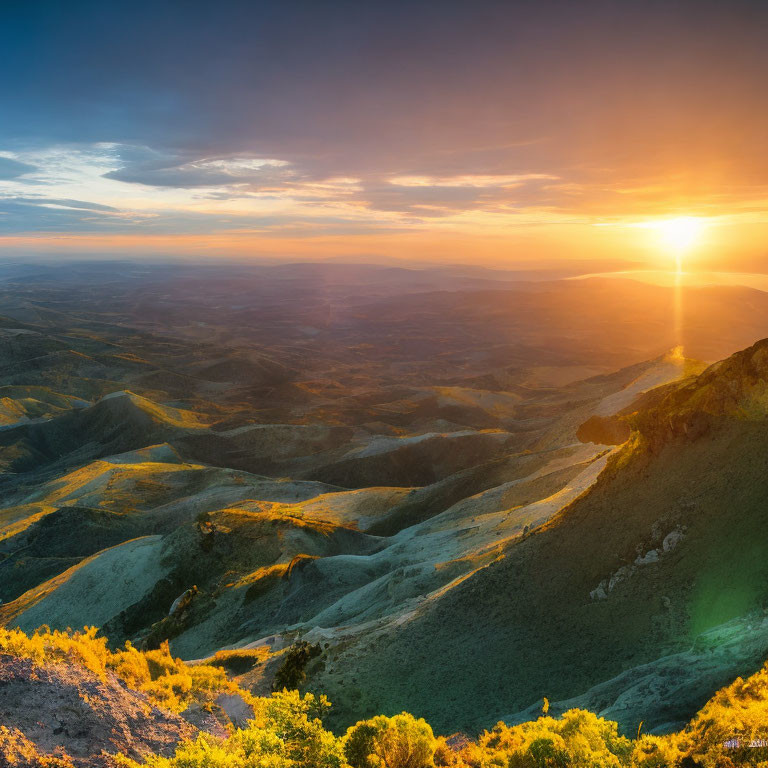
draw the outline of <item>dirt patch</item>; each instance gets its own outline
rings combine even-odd
[[[8,764],[13,755],[5,750],[18,750],[20,741],[31,742],[40,754],[61,754],[63,749],[76,766],[98,767],[110,765],[109,755],[121,752],[135,759],[154,753],[165,755],[171,754],[180,739],[193,737],[197,730],[182,718],[153,706],[144,695],[129,689],[113,675],[107,674],[104,679],[79,666],[60,664],[41,667],[29,660],[3,654],[0,658],[0,720],[17,738],[0,741],[0,764]]]

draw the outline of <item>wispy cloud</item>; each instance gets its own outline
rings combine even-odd
[[[526,174],[509,175],[501,174],[494,175],[488,174],[467,174],[452,176],[423,176],[415,175],[390,177],[387,181],[394,186],[409,187],[489,188],[500,187],[507,188],[519,186],[530,181],[549,180],[557,179],[558,177],[550,174],[538,173],[528,173]]]
[[[178,188],[215,187],[250,184],[268,184],[290,179],[295,173],[287,161],[247,156],[193,157],[186,153],[182,155],[157,151],[145,146],[113,145],[106,147],[111,150],[115,161],[119,167],[104,174],[104,178],[148,186]]]
[[[325,175],[298,161],[252,154],[204,155],[131,144],[98,142],[55,145],[0,155],[17,176],[0,180],[0,231],[6,235],[40,232],[188,235],[270,236],[303,238],[413,231],[453,231],[463,236],[544,226],[559,227],[678,213],[708,215],[725,207],[760,218],[760,207],[768,197],[768,186],[732,184],[715,193],[706,185],[692,190],[687,179],[623,175],[615,169],[581,167],[486,173],[429,173],[427,168],[407,172]]]

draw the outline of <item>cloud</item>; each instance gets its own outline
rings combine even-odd
[[[517,209],[540,205],[541,189],[557,179],[554,175],[542,173],[502,174],[440,176],[418,175],[405,175],[390,177],[382,182],[365,184],[360,196],[371,209],[404,213],[414,217],[441,217],[468,211],[482,210],[507,214]]]
[[[385,3],[314,2],[269,3],[232,0],[223,14],[216,4],[172,0],[162,3],[40,1],[14,4],[0,31],[0,139],[46,144],[61,142],[107,142],[146,144],[174,158],[169,165],[112,169],[113,178],[152,185],[197,187],[227,182],[228,170],[185,167],[191,158],[242,156],[283,159],[311,177],[474,174],[550,172],[559,176],[576,167],[639,169],[664,173],[679,162],[689,167],[719,166],[737,173],[765,174],[768,164],[763,138],[768,123],[764,79],[768,58],[764,37],[768,5],[750,0],[617,3],[604,0],[525,2],[478,1],[477,7],[457,0],[417,3],[395,0]]]
[[[86,201],[40,197],[0,197],[0,232],[11,234],[27,232],[100,231],[109,227],[112,218],[119,217],[120,212],[113,207]]]
[[[244,229],[323,233],[326,223],[337,231],[453,228],[482,237],[488,227],[514,227],[523,219],[592,218],[759,206],[766,197],[768,102],[763,82],[768,60],[764,37],[768,5],[751,0],[618,3],[608,0],[509,2],[498,0],[378,3],[230,0],[225,14],[217,4],[172,0],[162,3],[41,0],[14,4],[0,30],[0,151],[0,227],[4,231],[153,231],[194,233]],[[33,183],[49,200],[28,198]]]
[[[12,199],[18,204],[54,208],[68,209],[78,211],[90,211],[111,212],[115,213],[119,211],[116,207],[93,202],[84,201],[62,198],[25,198],[17,197]]]
[[[202,211],[165,209],[136,211],[79,200],[45,197],[20,197],[0,197],[0,235],[13,235],[38,233],[126,235],[140,233],[148,235],[166,235],[223,234],[235,236],[254,236],[266,234],[280,238],[299,238],[351,234],[359,235],[385,231],[397,231],[396,227],[383,227],[375,221],[330,214],[310,219],[305,216],[278,212],[273,214],[250,212],[236,214]]]
[[[0,181],[7,180],[16,179],[26,174],[34,172],[37,169],[33,166],[5,156],[0,156]]]
[[[243,184],[261,184],[274,183],[288,179],[295,175],[287,161],[249,156],[195,157],[190,153],[166,153],[146,146],[112,145],[111,149],[120,167],[104,174],[104,178],[135,184],[159,187],[184,188],[229,186]]]
[[[429,159],[394,173],[369,172],[361,175],[324,175],[311,166],[255,154],[211,155],[143,145],[98,142],[94,144],[56,145],[19,153],[12,159],[35,170],[34,178],[4,181],[0,190],[0,232],[7,234],[38,232],[188,235],[219,234],[307,238],[346,234],[449,229],[466,235],[494,229],[577,221],[588,222],[660,215],[714,215],[729,206],[764,208],[768,186],[728,183],[712,193],[712,185],[680,176],[673,185],[669,178],[639,174],[618,174],[611,168],[568,167],[557,174],[546,166],[497,169],[482,173],[436,172]],[[45,190],[38,195],[29,195],[31,189]]]
[[[395,186],[406,187],[428,187],[473,188],[516,187],[531,181],[554,180],[559,177],[550,174],[536,173],[506,175],[502,174],[492,175],[467,174],[454,176],[397,176],[389,178],[389,183]]]

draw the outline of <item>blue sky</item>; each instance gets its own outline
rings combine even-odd
[[[2,2],[0,14],[0,247],[103,247],[110,237],[126,248],[209,248],[258,253],[333,255],[358,252],[451,259],[519,260],[615,253],[622,225],[668,215],[697,215],[723,227],[741,227],[731,239],[747,255],[758,252],[756,233],[764,224],[768,154],[763,146],[768,120],[766,89],[768,4],[756,2],[594,1],[577,2],[235,2],[47,2]],[[630,256],[647,250],[650,244],[639,240],[626,248]]]

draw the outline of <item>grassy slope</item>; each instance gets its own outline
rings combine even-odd
[[[340,652],[356,671],[354,684],[318,676],[316,684],[328,692],[342,712],[409,709],[427,717],[440,729],[472,728],[527,705],[544,695],[560,700],[576,694],[622,670],[689,646],[700,632],[763,604],[768,597],[768,542],[761,534],[768,522],[768,483],[764,458],[768,443],[763,423],[730,422],[698,442],[670,444],[655,456],[640,452],[619,471],[609,471],[594,488],[541,531],[509,549],[504,559],[482,570],[425,607],[412,620],[391,631],[384,642],[371,638]],[[617,585],[604,600],[591,599],[590,592],[620,568],[655,546],[672,530],[685,530],[679,546]]]

